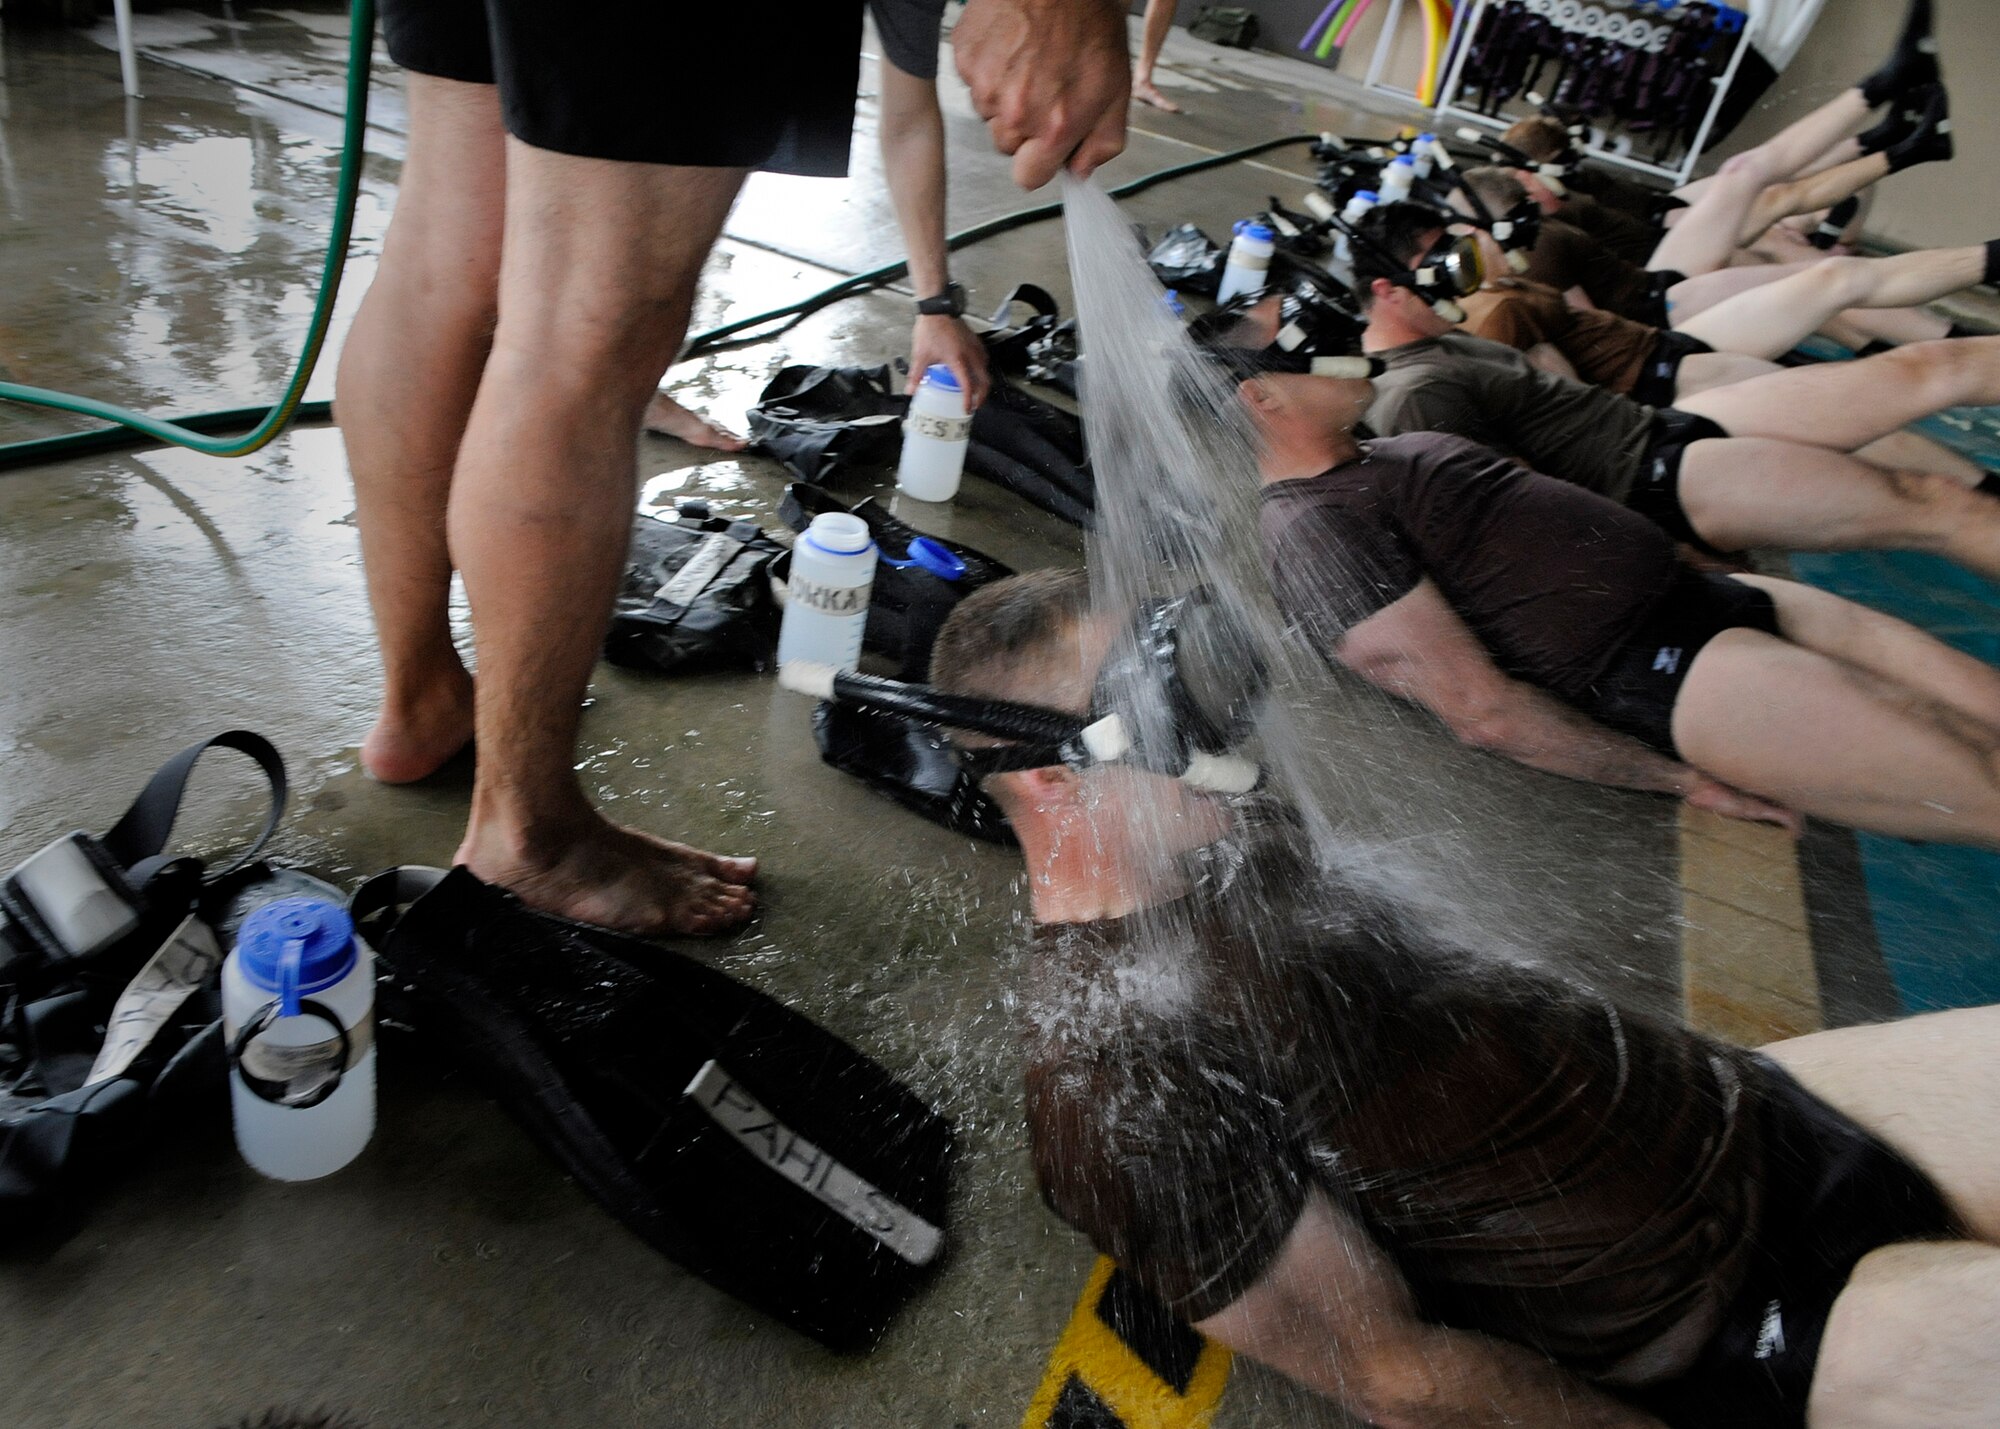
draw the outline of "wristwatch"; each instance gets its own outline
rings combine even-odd
[[[933,316],[962,317],[965,312],[965,289],[956,282],[948,282],[942,293],[918,300],[917,310],[920,315]]]

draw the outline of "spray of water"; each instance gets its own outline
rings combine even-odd
[[[1272,678],[1272,694],[1257,729],[1259,751],[1274,790],[1297,813],[1317,863],[1350,881],[1382,886],[1401,902],[1424,905],[1447,926],[1458,916],[1456,905],[1408,853],[1408,843],[1428,832],[1399,812],[1395,792],[1371,788],[1370,769],[1330,742],[1326,711],[1355,701],[1354,687],[1333,678],[1318,653],[1289,637],[1272,600],[1257,534],[1258,443],[1233,377],[1202,355],[1162,298],[1161,289],[1131,242],[1129,226],[1108,197],[1091,182],[1070,177],[1064,180],[1069,263],[1085,350],[1083,412],[1097,485],[1098,526],[1089,553],[1094,598],[1100,610],[1127,610],[1143,599],[1204,585],[1243,619]],[[1170,718],[1144,688],[1118,692],[1142,733]],[[1188,653],[1197,663],[1240,660],[1240,651],[1199,648]],[[1362,802],[1371,805],[1366,837],[1356,834],[1351,814]],[[1174,831],[1162,827],[1151,842],[1170,858]],[[1382,700],[1363,694],[1372,722],[1384,720]]]

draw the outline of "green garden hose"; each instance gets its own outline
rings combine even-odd
[[[353,0],[343,146],[332,231],[323,267],[320,290],[305,345],[287,388],[275,406],[238,408],[160,419],[85,397],[0,381],[0,398],[103,419],[112,424],[81,432],[0,445],[0,471],[160,442],[219,457],[243,457],[269,444],[293,419],[322,420],[330,416],[331,403],[301,401],[324,345],[345,262],[361,178],[376,0]],[[682,359],[733,344],[766,341],[831,303],[890,282],[907,273],[907,262],[897,261],[842,280],[798,302],[719,326],[689,338]],[[1278,148],[1312,141],[1318,136],[1300,133],[1159,170],[1109,190],[1114,199],[1132,196],[1163,182],[1249,159]],[[949,236],[947,244],[952,251],[1062,212],[1058,202],[1007,214]]]
[[[0,398],[105,419],[114,427],[0,447],[0,466],[24,465],[153,439],[215,456],[238,457],[257,451],[274,439],[300,411],[302,399],[324,345],[347,254],[363,163],[367,102],[375,20],[375,0],[353,0],[342,155],[332,229],[325,257],[317,303],[292,378],[276,404],[265,410],[250,408],[174,420],[154,418],[98,400],[37,387],[0,382]],[[324,416],[330,404],[314,402],[310,416]],[[248,422],[251,430],[234,435],[226,434]]]

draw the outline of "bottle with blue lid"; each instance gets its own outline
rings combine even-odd
[[[777,657],[780,667],[797,661],[828,665],[847,672],[857,671],[867,619],[878,552],[866,521],[848,512],[821,512],[794,544],[787,580]]]
[[[936,502],[951,501],[961,484],[971,425],[961,384],[950,367],[935,363],[926,369],[905,420],[897,480],[898,489],[915,499]]]
[[[1227,303],[1237,296],[1258,293],[1267,285],[1269,268],[1275,251],[1275,230],[1267,224],[1253,220],[1243,220],[1234,225],[1234,235],[1217,295],[1218,305]]]
[[[264,1175],[283,1181],[313,1180],[339,1170],[360,1153],[372,1135],[375,1120],[374,975],[372,954],[343,908],[317,899],[286,897],[257,908],[244,922],[221,973],[234,1135],[246,1162]]]

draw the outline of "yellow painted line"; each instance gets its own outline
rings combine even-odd
[[[1750,1047],[1819,1030],[1824,1022],[1795,842],[1775,828],[1745,823],[1683,806],[1680,819],[1684,1012],[1690,1026],[1726,1041]]]
[[[1073,1425],[1102,1423],[1101,1417],[1077,1417],[1077,1406],[1087,1404],[1100,1416],[1106,1409],[1127,1429],[1207,1429],[1226,1386],[1232,1357],[1226,1348],[1184,1331],[1190,1351],[1199,1343],[1183,1388],[1178,1389],[1159,1374],[1140,1348],[1128,1343],[1106,1321],[1108,1294],[1117,1269],[1110,1259],[1099,1257],[1067,1325],[1051,1353],[1045,1375],[1024,1416],[1023,1429],[1073,1429]],[[1149,1349],[1155,1361],[1162,1357],[1157,1345]]]

